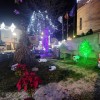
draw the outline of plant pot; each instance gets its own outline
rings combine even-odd
[[[25,100],[36,100],[31,97],[29,97],[24,99]]]

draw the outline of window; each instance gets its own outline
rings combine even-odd
[[[82,30],[82,18],[80,18],[80,30]]]

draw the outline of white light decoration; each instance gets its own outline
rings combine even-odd
[[[42,43],[42,41],[38,41],[40,42],[41,45]]]
[[[53,33],[56,29],[57,31],[57,27],[54,25],[53,24],[51,20],[48,15],[47,11],[41,12],[40,10],[37,12],[34,11],[31,17],[30,22],[28,26],[27,30],[30,35],[30,33],[33,34],[41,34],[41,32],[42,32],[46,29],[50,30],[49,34],[50,32]]]
[[[0,27],[0,29],[5,29],[5,26],[4,22],[3,22]]]
[[[16,33],[12,33],[13,37],[14,36],[18,35]]]
[[[65,39],[61,41],[63,42],[67,41],[65,40]]]
[[[12,23],[9,29],[12,31],[10,32],[14,32],[14,31],[16,27],[13,23]]]
[[[85,3],[89,3],[91,0],[89,0]]]
[[[48,15],[46,15],[46,19],[48,19]]]
[[[44,35],[43,31],[41,34]]]
[[[61,46],[62,43],[60,42],[58,42],[58,46]]]
[[[70,37],[68,37],[67,40],[72,40],[72,38]]]
[[[43,39],[42,35],[41,38],[42,39]]]
[[[51,46],[53,50],[54,46],[54,45],[52,44]]]
[[[73,38],[77,37],[75,36],[74,34]]]
[[[82,0],[77,0],[77,3],[81,1]]]
[[[44,51],[47,49],[43,48]]]
[[[44,12],[47,13],[47,11]]]
[[[50,44],[50,36],[48,36],[49,42],[49,46]]]

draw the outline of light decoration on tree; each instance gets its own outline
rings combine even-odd
[[[79,51],[80,55],[86,58],[89,57],[92,52],[92,47],[89,42],[90,41],[85,40],[80,44],[79,49]]]
[[[27,32],[32,35],[38,35],[40,39],[41,42],[42,40],[42,45],[44,50],[48,51],[50,43],[50,34],[52,34],[56,29],[57,31],[57,27],[54,25],[53,24],[47,13],[47,11],[42,12],[40,11],[36,12],[34,11],[31,17],[30,22],[27,29]]]
[[[39,34],[43,32],[44,32],[44,30],[48,28],[49,32],[49,33],[53,33],[56,29],[57,31],[57,27],[54,25],[53,24],[51,20],[47,14],[47,11],[42,12],[40,11],[36,12],[34,11],[31,17],[30,22],[28,26],[27,32],[28,31],[30,33],[35,34]]]

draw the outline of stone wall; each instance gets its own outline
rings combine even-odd
[[[100,32],[100,0],[92,0],[88,3],[87,3],[83,6],[77,10],[77,33],[78,35],[84,32],[85,34],[89,29],[93,29],[94,32]],[[80,18],[82,18],[82,28],[80,31]]]

